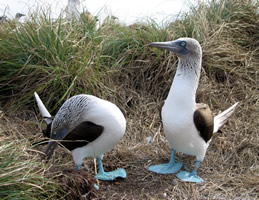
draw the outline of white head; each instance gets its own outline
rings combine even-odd
[[[180,58],[185,59],[183,58],[197,57],[201,58],[202,54],[202,50],[200,45],[198,41],[192,38],[180,38],[178,39],[173,41],[163,42],[154,42],[149,44],[150,47],[153,47],[165,49],[170,51],[174,53]]]

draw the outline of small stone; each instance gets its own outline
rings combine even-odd
[[[167,194],[165,193],[163,193],[163,197],[166,198],[167,196]]]
[[[145,140],[146,143],[152,143],[153,139],[153,138],[149,136],[150,137],[146,137]]]
[[[95,184],[94,185],[95,189],[98,190],[99,190],[99,185]]]

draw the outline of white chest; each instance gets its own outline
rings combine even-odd
[[[193,119],[193,114],[196,108],[195,96],[196,88],[191,86],[185,79],[181,79],[181,77],[176,77],[173,83],[168,96],[162,109],[162,119],[164,131],[166,137],[169,143],[170,147],[176,150],[176,151],[195,156],[201,161],[203,160],[208,145],[200,136],[195,126]]]

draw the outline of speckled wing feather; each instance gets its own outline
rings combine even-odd
[[[57,131],[64,128],[72,130],[78,123],[82,117],[82,115],[87,115],[89,108],[90,104],[93,103],[93,99],[88,95],[78,95],[72,97],[65,102],[61,107],[55,117],[52,123],[52,131],[51,138],[53,138],[53,132]]]
[[[55,140],[59,140],[60,143],[68,149],[72,150],[76,148],[84,146],[98,138],[102,133],[105,127],[92,123],[94,122],[86,121],[81,122],[83,117],[87,116],[89,113],[89,106],[95,101],[88,95],[78,95],[70,98],[62,105],[54,119],[52,123],[51,133],[45,133],[46,136],[50,136],[51,139]],[[51,141],[48,146],[46,152],[48,159],[51,157],[58,143],[54,141]]]

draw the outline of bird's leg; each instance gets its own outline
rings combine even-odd
[[[198,169],[200,165],[200,161],[196,161],[194,170],[193,170],[191,174],[196,176],[197,174],[197,169]]]
[[[197,175],[197,169],[198,169],[200,165],[200,161],[197,160],[195,164],[195,167],[193,171],[191,172],[183,171],[179,172],[176,176],[183,181],[189,182],[193,182],[198,183],[203,182],[203,179],[198,176]]]
[[[148,171],[149,170],[156,173],[161,174],[170,174],[178,172],[181,168],[182,167],[182,163],[176,163],[175,160],[175,151],[173,148],[171,151],[171,155],[169,163],[168,163],[163,164],[155,165],[148,167]]]
[[[97,179],[101,180],[110,181],[114,180],[119,177],[124,178],[126,178],[126,171],[124,169],[120,168],[110,172],[105,172],[103,168],[102,159],[101,157],[97,157],[98,167],[99,165],[99,170],[95,177]]]
[[[173,149],[172,148],[171,153],[169,164],[171,165],[175,165],[175,150]]]
[[[99,170],[99,172],[97,172],[103,174],[104,172],[102,161],[102,160],[99,156],[97,159]]]

